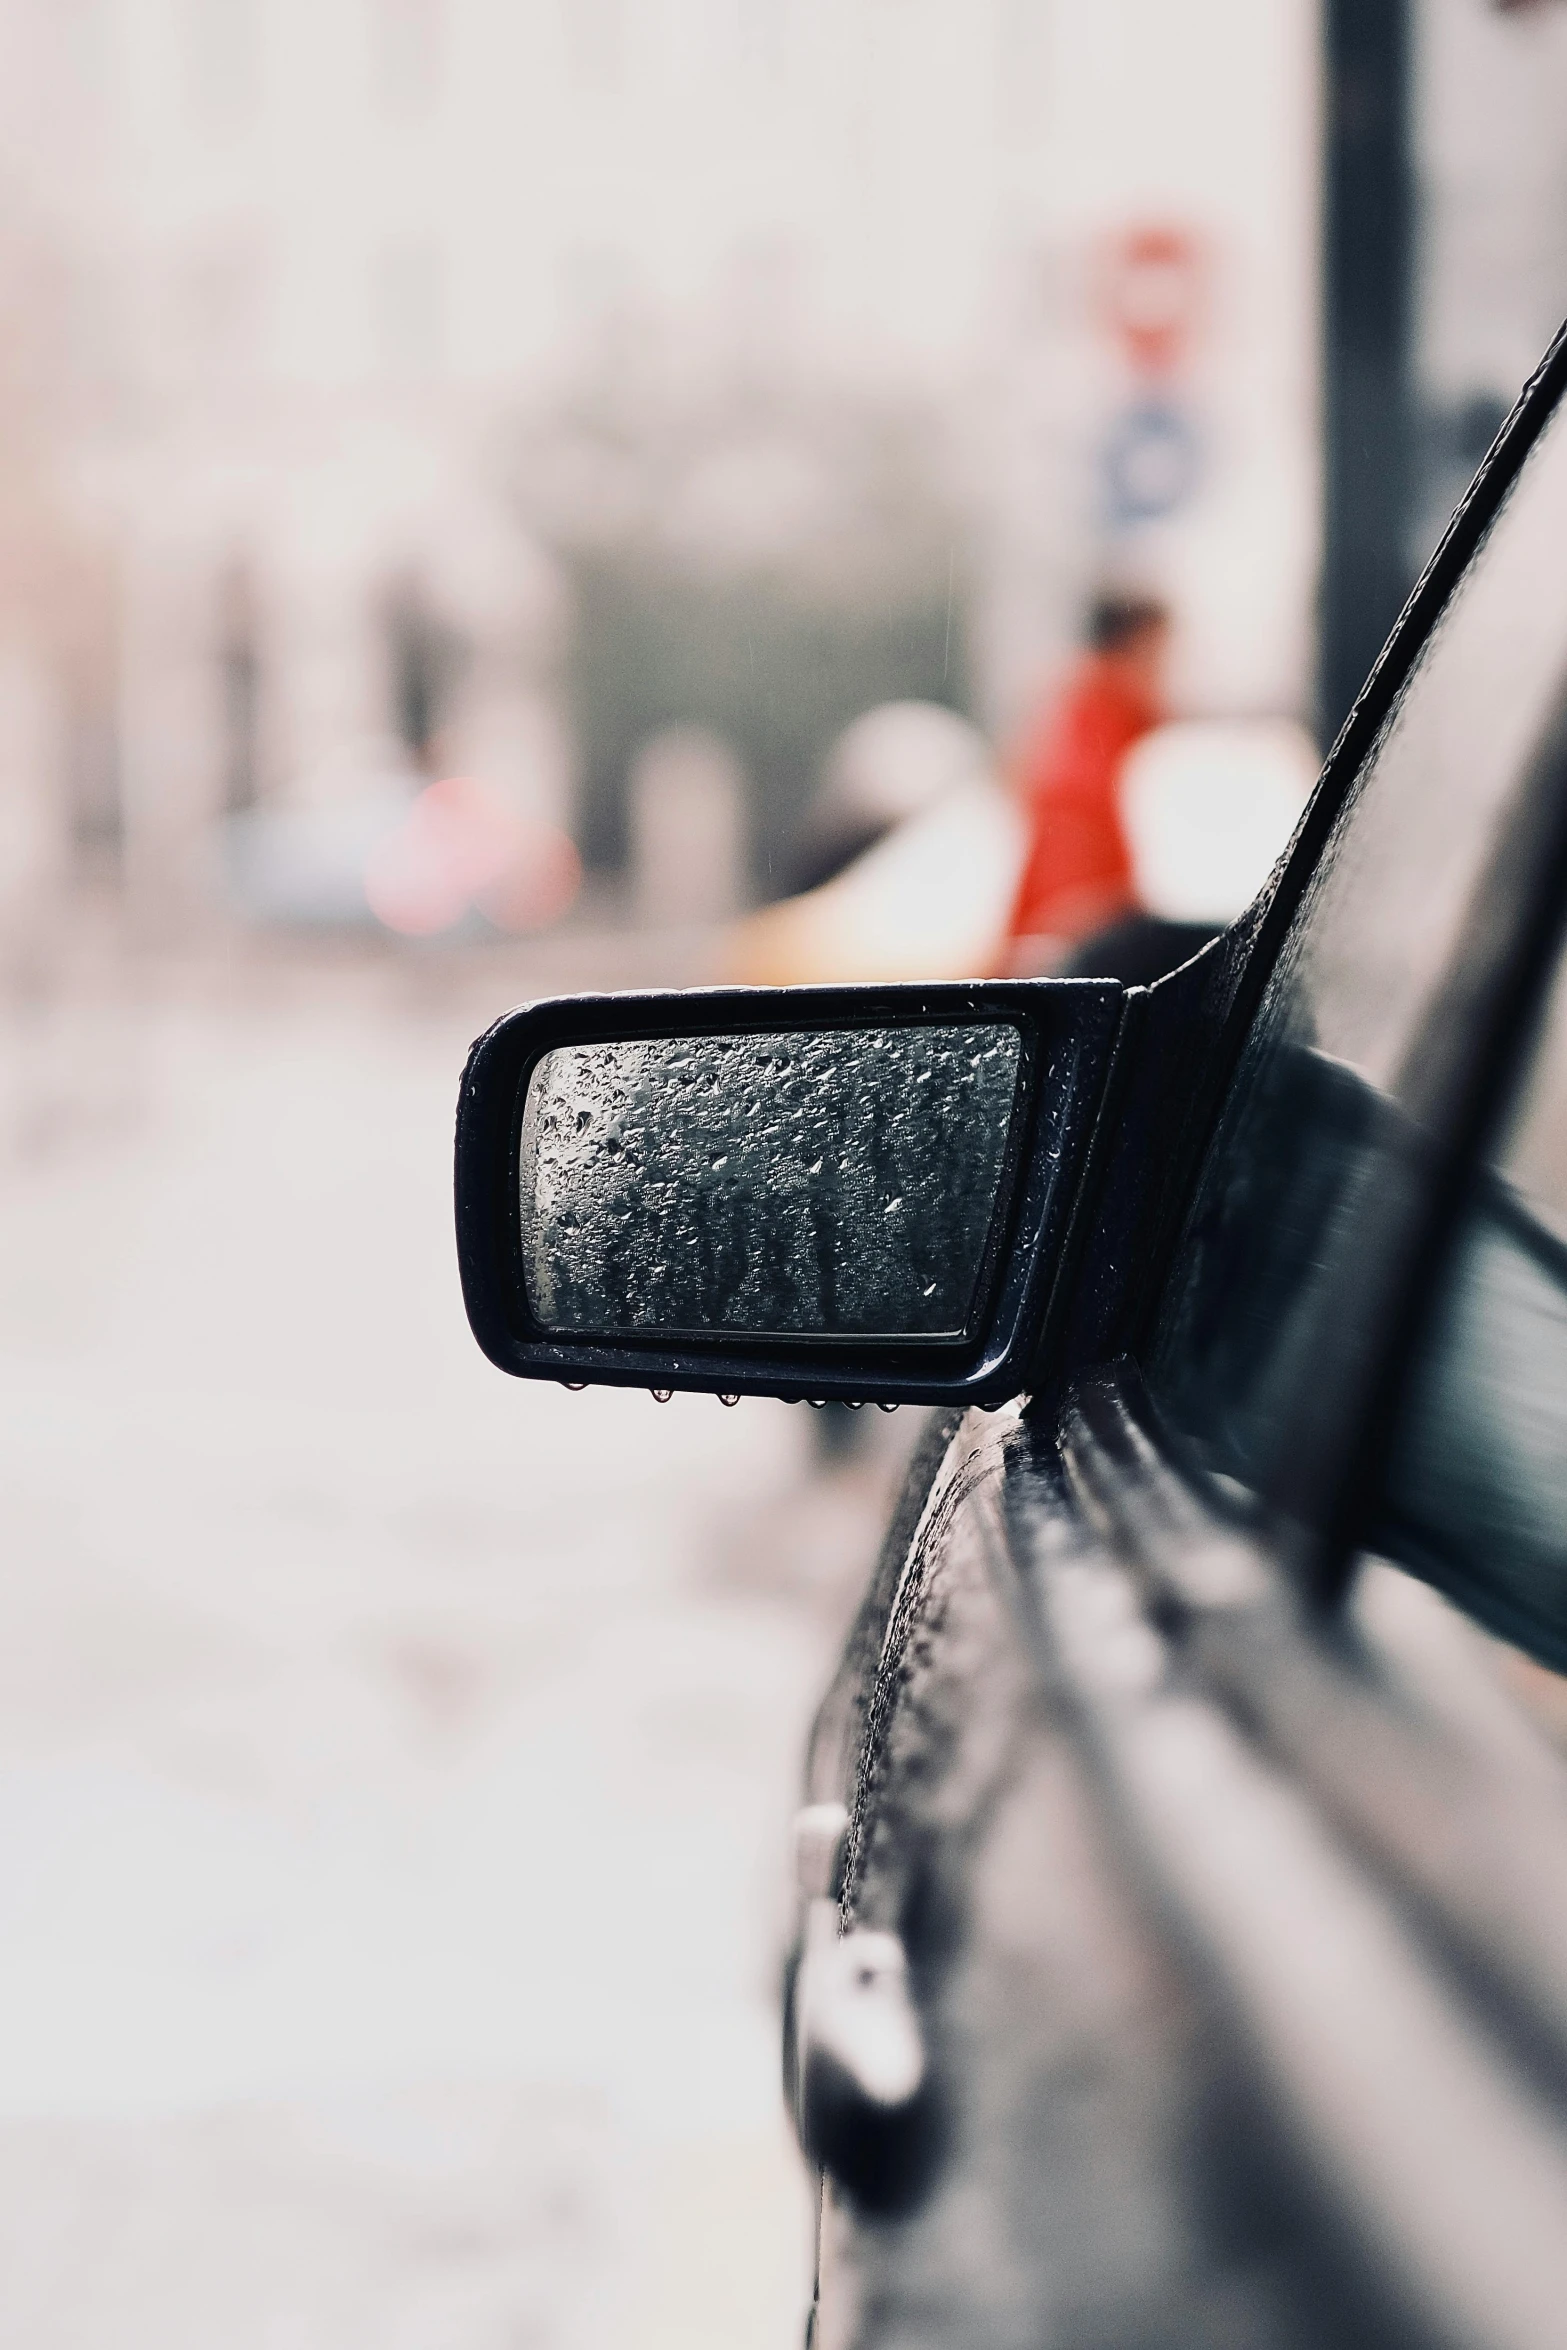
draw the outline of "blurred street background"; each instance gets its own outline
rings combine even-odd
[[[775,2004],[792,1780],[809,1706],[876,1530],[887,1458],[813,1487],[803,1412],[509,1388],[477,1355],[454,1295],[449,1224],[452,1077],[496,976],[292,959],[247,967],[213,958],[85,977],[8,1020],[0,1296],[0,2210],[0,2338],[19,2343],[285,2346],[788,2342],[795,2337],[807,2241],[803,2198],[778,2114]]]
[[[301,0],[297,0],[0,0],[0,2342],[72,2350],[493,2350],[661,2342],[761,2350],[799,2339],[809,2231],[777,2098],[775,1992],[796,1759],[913,1431],[906,1413],[833,1459],[802,1411],[520,1387],[488,1369],[463,1325],[450,1234],[451,1111],[467,1042],[509,1003],[547,992],[757,976],[990,969],[1021,852],[1005,784],[1011,745],[1077,653],[1086,602],[1108,583],[1155,595],[1171,616],[1168,704],[1192,743],[1325,744],[1499,420],[1567,309],[1567,9],[1464,0]],[[861,876],[785,940],[765,908]],[[1157,912],[1223,919],[1200,877]]]

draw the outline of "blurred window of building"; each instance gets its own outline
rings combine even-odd
[[[261,71],[261,18],[258,0],[184,0],[188,86],[191,113],[199,122],[226,129],[240,128],[253,118],[259,106]]]
[[[372,338],[376,363],[382,374],[399,381],[425,381],[440,372],[445,357],[446,275],[444,256],[435,244],[420,238],[393,238],[373,258],[371,273]]]
[[[445,63],[447,24],[445,0],[369,0],[373,85],[377,102],[389,113],[403,120],[431,115],[439,103]]]
[[[396,733],[416,762],[426,766],[433,758],[468,662],[468,648],[459,632],[433,607],[420,579],[406,578],[395,583],[386,598],[384,612],[392,714]]]
[[[224,807],[229,814],[239,814],[254,806],[260,796],[260,720],[261,670],[256,589],[250,565],[238,558],[225,571],[218,586],[219,624],[218,658],[220,681]]]
[[[85,876],[111,876],[118,873],[124,838],[120,756],[111,664],[96,646],[100,656],[96,666],[87,665],[77,681],[67,717],[65,768],[71,853],[77,870]]]
[[[626,20],[625,0],[559,0],[572,76],[581,89],[609,93],[620,88],[624,79]]]

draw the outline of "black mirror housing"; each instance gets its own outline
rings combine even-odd
[[[1124,993],[1116,983],[1089,979],[935,985],[723,990],[571,997],[542,1002],[504,1015],[474,1046],[462,1079],[456,1127],[457,1248],[469,1324],[488,1359],[516,1377],[847,1402],[997,1404],[1022,1389],[1047,1331],[1055,1279],[1109,1071]],[[537,1235],[527,1235],[523,1210],[538,1150],[538,1102],[552,1072],[634,1060],[665,1143],[642,1163],[620,1162],[618,1196],[636,1216],[644,1193],[669,1200],[672,1139],[689,1136],[689,1098],[671,1096],[669,1070],[699,1071],[711,1097],[714,1071],[767,1064],[769,1047],[789,1046],[795,1106],[779,1123],[801,1123],[826,1080],[836,1082],[838,1123],[851,1147],[865,1139],[853,1129],[896,1114],[868,1097],[860,1119],[853,1056],[893,1093],[912,1099],[911,1053],[963,1074],[982,1059],[966,1047],[1003,1037],[1010,1110],[947,1089],[925,1138],[951,1148],[976,1255],[967,1306],[938,1330],[912,1329],[887,1308],[889,1274],[866,1327],[810,1327],[815,1293],[806,1282],[773,1327],[738,1326],[684,1304],[678,1328],[639,1326],[634,1315],[599,1329],[541,1299]],[[731,1247],[763,1246],[782,1196],[803,1179],[752,1093],[728,1116],[749,1147],[726,1179],[722,1205]],[[876,1227],[860,1168],[845,1261],[855,1270]],[[712,1202],[696,1196],[679,1204],[687,1247],[701,1247],[713,1220]],[[994,1177],[995,1206],[972,1200],[974,1168]],[[917,1176],[930,1154],[916,1132],[902,1147]],[[567,1138],[549,1196],[573,1182]],[[590,1125],[586,1107],[564,1125]],[[819,1201],[799,1214],[821,1221]]]

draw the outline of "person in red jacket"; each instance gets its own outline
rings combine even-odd
[[[1131,858],[1119,811],[1118,790],[1121,763],[1134,742],[1164,719],[1163,686],[1170,631],[1168,609],[1151,597],[1105,594],[1089,610],[1087,651],[1061,690],[1024,734],[1012,764],[1013,782],[1026,807],[1030,836],[1008,930],[1003,966],[1017,976],[1057,969],[1075,944],[1132,911],[1136,905]]]

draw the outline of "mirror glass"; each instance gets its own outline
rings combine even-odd
[[[599,1042],[553,1049],[534,1066],[522,1120],[519,1190],[524,1277],[531,1310],[547,1332],[942,1338],[965,1332],[1001,1193],[1023,1053],[1019,1028],[995,1022]]]

